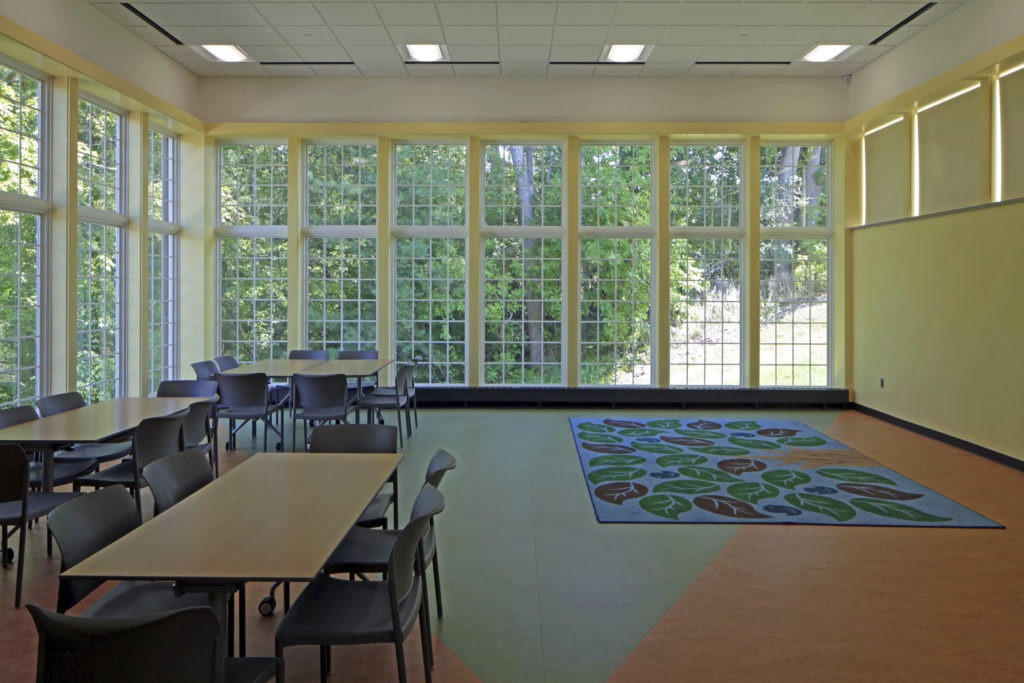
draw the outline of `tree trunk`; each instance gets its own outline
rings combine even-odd
[[[534,238],[524,239],[523,249],[524,267],[525,280],[523,284],[524,306],[524,340],[526,344],[529,364],[540,364],[543,360],[543,307],[541,284],[541,277],[543,265],[540,260],[541,252],[541,241]],[[510,152],[514,167],[523,171],[516,174],[516,184],[519,203],[520,226],[530,226],[534,224],[534,205],[533,198],[535,193],[533,181],[534,163],[532,147],[510,146]]]

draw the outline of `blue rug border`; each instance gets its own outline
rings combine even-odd
[[[607,419],[636,420],[649,421],[663,419],[697,420],[708,419],[697,416],[664,416],[639,417],[635,416],[601,416],[597,417],[569,417],[570,435],[572,439],[587,495],[594,513],[595,521],[599,524],[693,524],[751,526],[833,526],[839,527],[917,529],[925,528],[950,529],[1005,530],[1005,525],[942,493],[913,479],[893,468],[882,464],[873,458],[831,437],[796,419],[780,418],[758,418],[729,416],[728,421],[762,421],[766,419],[796,423],[828,440],[859,453],[882,469],[889,470],[914,483],[918,486],[967,510],[992,524],[960,524],[956,525],[940,524],[868,524],[852,522],[833,522],[825,521],[795,522],[780,520],[768,522],[762,522],[735,520],[686,522],[664,518],[641,519],[601,520],[599,512],[588,480],[574,425],[575,421],[602,421]],[[719,422],[726,418],[713,418]]]

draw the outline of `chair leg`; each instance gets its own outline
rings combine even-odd
[[[22,519],[19,530],[19,544],[18,557],[16,558],[17,566],[16,588],[15,601],[15,608],[20,607],[21,602],[25,557],[26,520]]]
[[[437,617],[439,619],[443,618],[443,610],[441,594],[439,569],[437,551],[435,546],[435,552],[432,562],[435,593]]]
[[[327,675],[328,673],[327,668],[329,664],[329,650],[327,646],[320,646],[320,679],[321,683],[327,683]]]
[[[275,657],[277,661],[277,670],[276,683],[285,683],[285,671],[284,648],[275,640]]]
[[[429,621],[429,611],[425,602],[421,603],[420,626],[420,630],[423,653],[424,674],[426,683],[431,683],[432,679],[432,670],[434,663],[432,644]]]
[[[399,683],[407,683],[407,675],[404,654],[404,647],[401,630],[400,630],[395,633],[395,644],[396,656],[399,679]]]

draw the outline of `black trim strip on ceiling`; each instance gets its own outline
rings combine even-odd
[[[871,45],[876,45],[932,8],[938,3],[934,2],[928,2],[922,7],[869,43]]]
[[[121,3],[122,7],[123,7],[141,19],[154,29],[170,40],[176,45],[183,45],[185,44],[147,16],[141,11],[129,3]]]
[[[259,61],[259,65],[309,65],[313,66],[320,65],[346,65],[355,66],[354,61]]]
[[[790,65],[792,61],[696,61],[694,65]]]
[[[594,66],[599,65],[606,66],[630,66],[645,65],[647,62],[622,62],[600,61],[550,61],[547,65],[581,65]]]
[[[411,60],[407,60],[402,63],[408,65],[491,65],[500,65],[500,61],[442,61],[426,62]]]

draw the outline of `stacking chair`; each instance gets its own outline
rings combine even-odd
[[[95,460],[101,463],[121,459],[128,456],[132,453],[132,441],[120,441],[108,443],[92,443],[74,444],[62,450],[62,457],[66,458],[70,456]],[[43,397],[37,400],[36,405],[40,416],[43,417],[83,407],[87,405],[82,395],[75,391]]]
[[[420,361],[420,358],[414,358],[410,365],[414,368],[408,378],[408,382],[405,388],[405,392],[407,396],[408,402],[412,407],[415,425],[418,427],[418,404],[416,396],[415,375],[415,369]],[[381,397],[386,396],[395,396],[401,391],[396,381],[396,386],[377,386],[374,390],[373,394]]]
[[[354,527],[334,551],[325,565],[324,572],[330,574],[342,573],[359,574],[384,572],[387,567],[388,557],[398,535],[397,530],[385,530]],[[432,564],[437,617],[443,618],[443,608],[440,585],[440,574],[437,558],[435,524],[435,517],[431,516],[429,526],[423,540],[424,567]],[[437,449],[428,466],[424,482],[438,488],[445,474],[456,467],[456,459],[445,449]],[[414,509],[410,516],[414,518],[417,514]]]
[[[293,382],[282,382],[284,383],[271,382],[269,390],[271,403],[294,408],[293,403]],[[289,351],[288,356],[289,360],[300,359],[325,360],[329,360],[329,352],[325,350],[303,349],[294,349]],[[283,430],[283,412],[281,424]]]
[[[395,384],[390,393],[380,393],[381,387],[357,400],[356,405],[357,409],[367,409],[367,422],[372,422],[371,414],[376,413],[380,415],[383,423],[383,410],[387,408],[394,408],[396,412],[396,420],[399,427],[399,433],[400,445],[405,445],[400,428],[402,420],[402,410],[405,409],[406,434],[411,437],[412,425],[410,405],[411,400],[410,389],[415,366],[411,364],[402,364],[396,374]]]
[[[73,493],[37,493],[29,491],[29,457],[18,444],[0,444],[0,530],[0,565],[6,570],[14,558],[17,562],[14,606],[20,607],[23,582],[26,532],[30,521],[45,516],[62,503],[78,495]],[[9,538],[18,531],[18,550],[15,558],[13,550],[9,546]],[[52,550],[48,542],[48,553]]]
[[[239,367],[239,362],[233,355],[223,355],[221,356],[217,356],[214,360],[215,365],[219,368],[219,371],[225,371]]]
[[[217,398],[193,404],[185,417],[183,426],[185,449],[201,449],[207,454],[215,476],[219,475],[219,458],[217,444],[216,404]],[[213,380],[163,380],[158,387],[156,396],[179,397],[202,397],[217,396],[218,384]]]
[[[141,489],[148,485],[141,473],[143,468],[161,458],[184,449],[183,428],[183,416],[179,414],[169,416],[148,418],[142,421],[135,430],[134,439],[134,457],[103,469],[96,473],[76,479],[73,484],[74,490],[78,491],[84,486],[98,488],[120,484],[132,492],[135,498],[139,521],[142,521]]]
[[[97,460],[84,455],[77,455],[71,454],[64,456],[53,454],[53,485],[58,486],[70,483],[79,477],[97,470],[99,465]],[[0,428],[11,426],[39,419],[36,409],[30,406],[18,406],[4,409],[0,409]],[[30,489],[39,490],[43,489],[43,480],[42,463],[31,459],[30,464],[29,481]]]
[[[308,427],[332,421],[345,422],[348,413],[352,406],[347,402],[348,383],[345,374],[323,375],[309,375],[295,374],[292,379],[293,394],[292,403],[293,442],[291,450],[295,451],[296,432],[296,421],[303,421],[304,451],[308,442]]]
[[[267,657],[226,658],[224,632],[216,613],[209,607],[192,607],[144,615],[119,618],[76,617],[55,613],[34,605],[27,605],[38,632],[37,681],[69,683],[77,683],[146,681],[152,683],[261,683],[272,680],[277,674],[277,660]]]
[[[148,484],[154,499],[154,517],[213,481],[213,472],[203,450],[192,449],[166,456],[148,465],[143,469],[142,474]]]
[[[215,361],[210,360],[193,362],[191,365],[195,373],[198,380],[211,380],[216,379],[216,375],[221,369]]]
[[[326,350],[304,349],[289,350],[289,359],[304,359],[325,360],[329,360],[329,352]]]
[[[379,358],[379,352],[375,349],[340,349],[337,354],[337,359],[341,360],[352,359],[375,359]],[[368,384],[364,379],[362,384],[350,382],[350,393],[353,401],[361,397],[359,394],[360,385],[362,390],[362,395],[369,394],[376,386],[375,382]]]
[[[273,424],[273,415],[283,408],[282,404],[271,403],[268,396],[268,376],[264,373],[249,373],[245,374],[218,374],[218,383],[221,399],[218,410],[218,418],[229,418],[228,451],[235,448],[235,433],[251,421],[254,425],[258,422],[262,422],[264,429],[263,451],[267,450],[267,433],[270,429],[281,439],[276,446],[277,451],[283,449],[283,432]],[[237,420],[241,422],[236,427]]]
[[[48,526],[61,550],[61,574],[139,526],[135,505],[126,488],[120,485],[114,485],[83,495],[59,505],[50,514]],[[208,595],[203,593],[185,593],[179,597],[174,594],[171,582],[137,581],[122,581],[85,611],[83,615],[101,617],[122,617],[192,606],[209,604]],[[71,578],[62,575],[59,579],[56,610],[62,613],[74,606],[105,582],[101,579]]]
[[[330,667],[330,646],[379,642],[392,642],[395,646],[399,682],[404,683],[407,679],[403,644],[418,618],[422,643],[425,678],[430,683],[433,659],[427,600],[423,588],[421,540],[429,525],[429,518],[443,509],[443,499],[433,486],[424,485],[413,506],[416,515],[398,535],[388,557],[387,570],[383,581],[356,581],[340,580],[327,575],[319,576],[306,587],[282,619],[275,636],[275,653],[284,674],[284,648],[296,645],[320,645],[321,681],[325,681]]]

